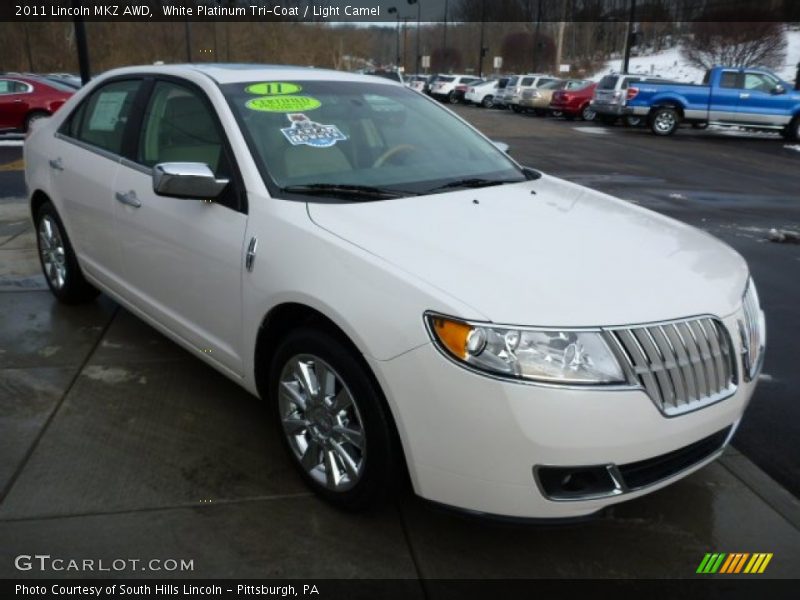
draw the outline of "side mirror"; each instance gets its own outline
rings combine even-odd
[[[179,198],[209,200],[217,198],[229,183],[228,179],[217,179],[209,166],[203,163],[186,163],[172,162],[170,163],[160,163],[154,166],[152,171],[153,189],[157,195]]]
[[[504,153],[508,153],[510,149],[509,145],[503,142],[497,141],[493,141],[494,146]]]
[[[775,95],[780,95],[785,93],[786,91],[785,87],[781,84],[777,84],[772,90],[772,94]]]

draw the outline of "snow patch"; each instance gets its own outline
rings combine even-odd
[[[800,145],[784,145],[784,148],[798,152],[800,152]]]
[[[611,131],[609,129],[593,127],[573,127],[574,130],[584,133],[596,134],[605,135]]]

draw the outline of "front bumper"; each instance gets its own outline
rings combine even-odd
[[[720,454],[742,416],[756,385],[740,377],[737,391],[725,400],[680,416],[668,418],[661,413],[643,390],[637,389],[563,388],[504,381],[469,372],[444,357],[431,343],[388,361],[371,361],[371,365],[385,391],[397,423],[415,491],[426,499],[475,512],[524,518],[564,518],[588,515],[609,505],[652,492],[702,467]],[[727,429],[729,433],[715,451],[669,475],[637,489],[624,489],[609,495],[578,500],[551,499],[545,496],[533,471],[542,467],[576,467],[592,465],[624,466],[667,455]],[[724,319],[729,331],[736,332],[736,319]]]

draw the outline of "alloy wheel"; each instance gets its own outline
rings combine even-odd
[[[39,249],[45,275],[52,286],[59,291],[65,284],[67,275],[66,252],[62,236],[57,223],[50,215],[46,215],[41,218],[38,229]]]
[[[666,111],[664,111],[657,114],[655,120],[655,126],[658,131],[662,133],[666,133],[670,131],[674,128],[676,122],[673,113]]]
[[[582,116],[583,120],[588,121],[592,121],[595,119],[596,115],[595,111],[588,106],[583,108],[581,116]]]
[[[346,384],[335,370],[319,357],[307,353],[290,358],[282,370],[279,383],[278,403],[282,427],[290,448],[306,473],[316,482],[327,489],[336,492],[346,491],[354,487],[362,477],[366,461],[366,440],[363,422],[354,398]]]

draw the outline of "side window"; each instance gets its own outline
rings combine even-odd
[[[529,87],[533,85],[534,79],[529,77],[525,77],[527,78],[522,78],[522,79],[519,85],[525,87]]]
[[[150,167],[162,162],[198,162],[207,164],[218,177],[230,177],[230,170],[225,159],[223,138],[210,107],[198,93],[191,89],[171,82],[160,81],[155,84],[143,123],[143,129],[138,151],[138,162]]]
[[[777,83],[772,78],[760,73],[746,72],[744,78],[744,89],[766,92],[767,93],[771,92]]]
[[[724,71],[721,76],[720,81],[720,87],[724,88],[733,89],[738,88],[738,73],[734,71]]]
[[[25,83],[13,80],[0,80],[0,94],[10,94],[23,93],[28,91],[28,87]]]
[[[82,141],[116,154],[121,154],[125,128],[133,109],[135,97],[141,83],[138,79],[113,82],[103,86],[97,90],[84,102],[85,108],[81,107],[75,114],[82,113],[74,131],[73,136]]]

